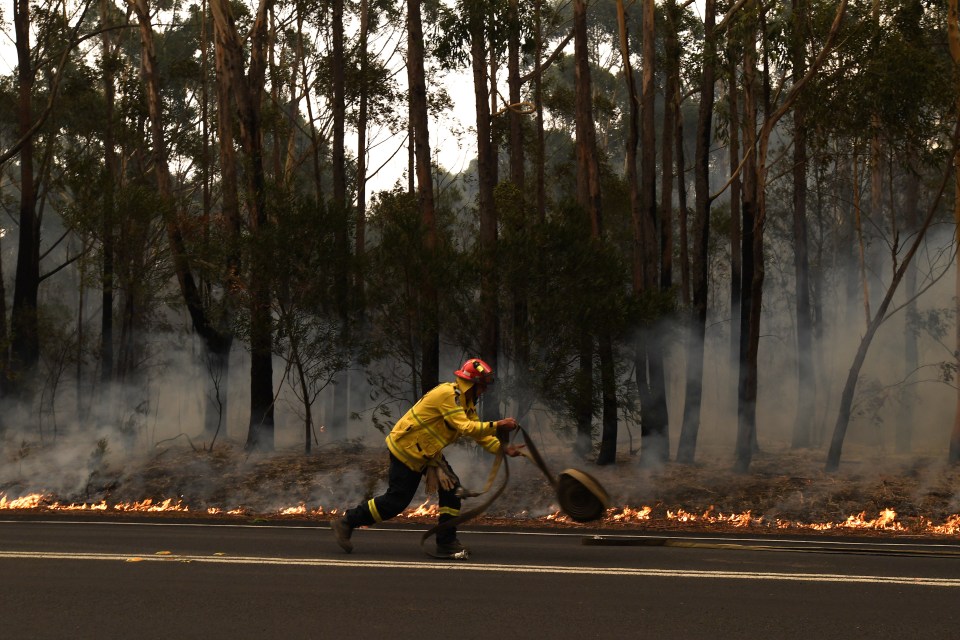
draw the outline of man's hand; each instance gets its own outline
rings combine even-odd
[[[496,421],[495,425],[498,430],[510,431],[515,429],[519,426],[516,420],[512,417],[507,417],[509,418],[504,418],[498,421]]]
[[[512,457],[516,457],[522,455],[522,450],[526,445],[508,445],[504,447],[504,452],[507,456]]]

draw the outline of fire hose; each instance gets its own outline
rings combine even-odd
[[[516,429],[523,437],[525,448],[519,449],[519,453],[530,460],[545,476],[556,493],[561,512],[577,522],[589,522],[601,518],[609,504],[609,496],[600,483],[584,471],[572,468],[565,469],[556,477],[552,474],[527,431],[518,424]],[[509,466],[504,455],[504,447],[510,438],[508,433],[500,436],[501,446],[497,453],[483,491],[472,492],[459,487],[458,494],[461,498],[481,496],[488,493],[493,485],[500,467],[504,466],[504,477],[502,483],[479,505],[461,513],[456,517],[434,526],[422,535],[421,546],[427,554],[433,557],[441,557],[427,550],[425,543],[431,537],[444,530],[458,526],[483,514],[501,496],[509,481]]]

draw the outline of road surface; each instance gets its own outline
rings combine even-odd
[[[356,531],[354,554],[344,554],[334,542],[327,523],[233,523],[172,520],[44,519],[0,515],[0,638],[6,640],[99,639],[446,638],[639,638],[688,640],[738,638],[960,638],[960,540],[899,544],[862,540],[667,536],[582,531],[466,530],[459,536],[474,552],[469,562],[429,559],[420,548],[422,524]]]

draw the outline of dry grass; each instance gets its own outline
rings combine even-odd
[[[704,461],[694,465],[667,464],[657,469],[642,468],[636,458],[622,457],[615,466],[599,468],[586,462],[576,465],[594,476],[608,489],[615,509],[601,522],[588,525],[606,528],[720,530],[745,527],[763,533],[807,531],[803,526],[777,529],[777,520],[784,524],[843,523],[848,517],[863,513],[868,521],[885,509],[896,510],[899,533],[928,534],[926,523],[942,524],[960,511],[960,470],[934,458],[871,457],[851,451],[837,473],[824,473],[822,451],[758,453],[749,474],[734,473],[728,461]],[[45,493],[43,503],[120,503],[173,498],[190,507],[190,515],[241,508],[247,517],[282,518],[282,509],[302,504],[309,518],[323,519],[382,489],[386,473],[386,454],[384,448],[347,444],[325,447],[308,455],[294,451],[249,455],[238,446],[221,444],[211,453],[178,446],[144,456],[113,460],[108,456],[89,464],[82,482],[43,485],[42,448],[19,460],[7,450],[0,471],[0,493],[11,499],[34,491]],[[551,483],[532,466],[520,459],[509,464],[513,474],[506,492],[476,524],[509,524],[513,526],[583,526],[548,517],[557,509]],[[648,519],[622,518],[624,506],[636,509],[650,507]],[[675,517],[679,512],[693,515],[699,521],[682,523]],[[34,474],[25,473],[20,463],[30,460]]]

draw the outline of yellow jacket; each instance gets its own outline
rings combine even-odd
[[[453,382],[442,383],[423,396],[396,424],[386,438],[386,443],[391,453],[412,470],[423,471],[425,467],[435,465],[441,455],[442,449],[462,436],[470,437],[490,453],[498,453],[500,446],[494,422],[480,422],[474,403],[466,403],[465,393],[474,383],[458,378]]]

